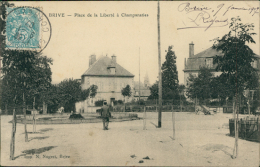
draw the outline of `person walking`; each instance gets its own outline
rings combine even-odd
[[[111,118],[111,113],[110,113],[108,105],[107,107],[107,102],[104,102],[104,104],[101,111],[101,115],[103,122],[103,130],[108,130],[109,118],[110,116]]]

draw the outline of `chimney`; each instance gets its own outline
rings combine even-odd
[[[93,63],[94,65],[94,63],[96,60],[96,55],[91,55],[89,58],[89,68]]]
[[[189,45],[189,58],[194,56],[194,45],[192,41]]]
[[[112,62],[115,63],[116,63],[116,57],[117,56],[113,55],[110,57],[112,58]]]
[[[113,55],[110,57],[112,58],[111,63],[109,66],[110,72],[110,74],[115,75],[116,69],[115,70],[116,66],[116,57],[117,56]]]

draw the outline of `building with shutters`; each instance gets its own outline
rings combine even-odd
[[[217,64],[213,64],[213,59],[216,55],[221,56],[223,55],[223,53],[214,49],[211,47],[203,51],[196,54],[194,54],[194,45],[192,41],[189,45],[189,59],[188,57],[187,61],[185,57],[184,72],[184,83],[187,88],[188,84],[188,78],[191,73],[194,76],[198,76],[198,73],[200,69],[200,67],[205,66],[203,67],[208,67],[214,76],[218,76],[223,72],[217,71],[216,72],[216,68]],[[251,65],[260,72],[260,57],[259,55],[255,55],[255,57],[257,58],[253,63],[252,61]]]
[[[91,55],[89,58],[89,67],[86,71],[81,77],[81,84],[83,89],[87,89],[93,84],[98,86],[97,94],[96,94],[95,98],[91,99],[89,99],[88,105],[93,106],[95,105],[95,101],[102,100],[106,100],[108,104],[112,104],[112,101],[116,101],[120,100],[124,101],[124,97],[123,97],[121,92],[122,88],[126,87],[126,85],[130,85],[132,91],[133,93],[134,83],[134,75],[118,64],[116,60],[116,56],[114,55],[110,58],[106,56],[102,56],[98,59],[96,59],[96,55]],[[126,99],[127,102],[132,100],[132,97]]]

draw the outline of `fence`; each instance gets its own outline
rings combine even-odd
[[[260,142],[259,125],[260,127],[259,121],[259,117],[245,117],[247,118],[240,119],[238,122],[238,126],[239,134],[238,134],[240,138],[253,141],[257,141]],[[234,119],[229,119],[229,124],[230,136],[234,136],[235,135],[234,126]]]
[[[91,123],[97,123],[102,122],[102,119],[97,115],[91,118],[70,119],[68,117],[51,116],[38,118],[36,122],[36,124],[72,124]],[[112,122],[116,121],[121,121],[136,120],[140,119],[137,114],[121,113],[112,113],[112,118],[110,119]],[[21,116],[17,116],[17,123],[20,123],[24,124],[25,122],[24,118]],[[28,117],[26,120],[27,125],[28,124],[32,124],[33,122],[32,118]],[[12,122],[11,120],[10,122]]]
[[[122,105],[115,105],[117,106],[110,107],[110,111],[117,112],[125,112],[123,111],[130,112],[143,112],[144,110],[144,106],[146,109],[146,111],[151,112],[155,112],[159,110],[159,106],[155,104],[151,105],[146,105],[130,104],[126,104],[126,106]],[[173,106],[173,110],[176,112],[194,112],[195,110],[195,106],[193,105],[183,105],[182,107],[179,105],[162,105],[162,111],[165,112],[170,112]]]
[[[162,105],[187,105],[192,104],[190,103],[184,99],[172,99],[168,100],[162,99]],[[145,105],[149,106],[150,105],[156,105],[156,104],[158,105],[159,104],[159,100],[157,99],[153,99],[145,100],[145,101],[141,99],[140,101],[133,101],[126,104],[137,105]]]

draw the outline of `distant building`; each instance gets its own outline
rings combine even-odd
[[[121,93],[122,88],[126,87],[126,85],[130,85],[132,91],[133,91],[134,85],[134,75],[118,64],[117,64],[116,60],[116,56],[114,56],[114,55],[110,58],[106,56],[101,56],[97,61],[96,59],[96,55],[91,55],[89,58],[89,67],[85,73],[81,76],[81,84],[83,89],[87,89],[93,84],[98,86],[97,94],[96,94],[95,98],[91,99],[91,100],[88,105],[90,105],[94,106],[95,102],[95,101],[102,100],[106,100],[109,105],[113,102],[111,101],[120,100],[124,101],[124,98]],[[127,101],[131,101],[132,97],[128,98],[126,98]]]
[[[189,75],[191,74],[194,76],[198,76],[198,73],[200,69],[200,67],[208,67],[214,76],[218,76],[223,72],[217,71],[215,70],[217,65],[218,64],[213,64],[213,59],[216,55],[221,56],[223,56],[223,53],[214,49],[211,47],[199,53],[194,55],[194,45],[192,41],[189,45],[189,57],[186,61],[186,57],[185,60],[184,75],[184,83],[186,87],[187,87],[189,83],[188,82]],[[259,71],[260,73],[260,58],[259,54],[254,56],[258,59],[251,63],[253,67]]]
[[[135,82],[134,85],[134,100],[137,101],[139,100],[139,93],[140,95],[140,100],[144,100],[146,101],[150,95],[150,86],[148,74],[146,73],[145,77],[144,78],[144,83],[140,82],[140,93],[139,90],[139,82]]]
[[[148,88],[149,87],[150,87],[149,77],[147,71],[146,74],[144,78],[144,86]]]

